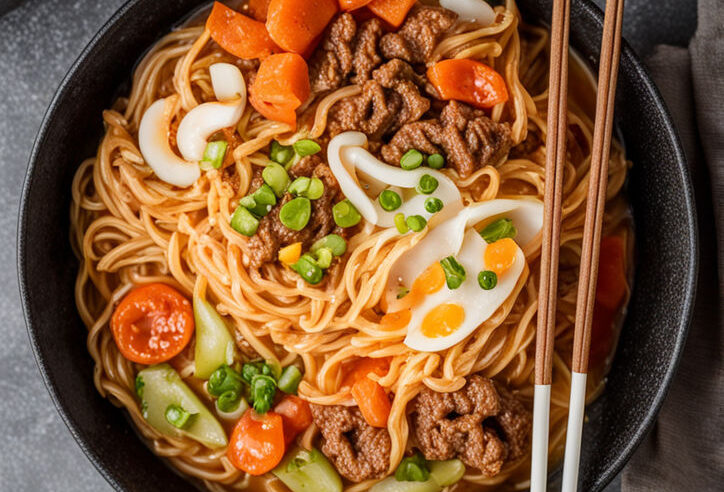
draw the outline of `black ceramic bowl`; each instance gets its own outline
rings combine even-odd
[[[94,155],[103,130],[101,112],[111,104],[119,90],[125,90],[135,63],[152,43],[205,0],[130,0],[95,36],[63,81],[45,117],[29,163],[20,212],[18,247],[20,286],[27,324],[38,365],[60,414],[80,446],[105,478],[118,490],[193,490],[193,486],[155,457],[134,432],[123,413],[97,394],[92,381],[93,363],[86,350],[86,331],[76,312],[73,294],[77,266],[68,241],[71,179],[81,160]],[[635,282],[628,315],[605,393],[588,410],[590,421],[586,423],[580,476],[581,490],[600,491],[621,469],[652,424],[666,392],[683,345],[692,308],[697,267],[697,244],[693,196],[681,147],[662,99],[633,51],[624,44],[619,80],[616,123],[626,145],[628,157],[634,162],[629,185],[637,236]],[[573,2],[571,42],[595,70],[602,28],[602,13],[587,0]],[[520,8],[530,21],[547,22],[551,0],[519,0]]]

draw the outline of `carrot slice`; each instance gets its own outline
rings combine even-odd
[[[355,10],[365,6],[371,2],[371,0],[339,0],[339,4],[341,9],[347,11]]]
[[[300,54],[304,53],[317,37],[321,35],[327,25],[338,10],[337,0],[271,0],[267,13],[266,27],[271,37],[275,43],[287,51]]]
[[[362,377],[352,387],[351,393],[356,402],[359,407],[363,417],[370,426],[383,428],[387,426],[387,422],[391,409],[391,404],[388,396],[380,384],[366,377]]]
[[[351,387],[360,379],[367,376],[369,374],[375,374],[379,376],[383,376],[386,375],[390,367],[390,357],[380,358],[363,357],[354,362],[351,369],[342,381],[342,387]]]
[[[479,108],[490,108],[496,105],[507,101],[509,97],[505,81],[501,75],[485,64],[469,59],[449,59],[437,63],[428,69],[427,74],[428,78],[443,99],[448,100],[452,99],[468,103]]]
[[[373,0],[366,5],[373,13],[395,27],[399,27],[404,21],[408,13],[417,1],[415,0]]]
[[[212,11],[207,20],[206,27],[209,31],[212,38],[226,51],[242,59],[264,58],[273,53],[280,51],[270,37],[264,24],[233,10],[219,2],[215,2]]]
[[[310,85],[307,65],[305,61],[300,55],[292,53],[284,53],[270,56],[262,61],[250,90],[250,102],[254,108],[266,118],[296,126],[296,110],[310,95]]]
[[[251,16],[258,21],[262,22],[266,22],[269,4],[271,0],[249,0],[248,5]]]
[[[191,304],[181,293],[166,284],[156,283],[133,289],[117,306],[111,318],[111,329],[118,349],[126,359],[143,364],[157,364],[168,360],[180,353],[190,341],[194,330],[194,322]]]
[[[310,426],[312,422],[311,410],[308,403],[304,400],[294,395],[286,395],[274,408],[274,413],[281,415],[283,424],[285,443],[289,445],[296,437]]]
[[[253,409],[248,409],[234,427],[227,450],[227,457],[236,468],[255,476],[261,475],[273,469],[282,460],[285,450],[285,446],[282,417],[272,411],[262,415],[256,413]]]

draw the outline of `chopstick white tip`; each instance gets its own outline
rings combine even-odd
[[[582,429],[585,410],[585,402],[587,373],[572,372],[571,388],[564,460],[563,476],[562,481],[562,492],[577,492],[579,463],[582,435]]]
[[[551,390],[551,385],[535,385],[533,419],[532,454],[530,492],[545,492],[547,485],[547,465],[549,433],[549,421]]]

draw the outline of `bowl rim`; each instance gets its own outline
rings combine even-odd
[[[113,14],[93,36],[67,71],[55,92],[44,114],[29,157],[18,210],[16,252],[18,283],[26,328],[34,357],[44,384],[59,415],[75,441],[95,468],[115,490],[124,490],[116,476],[118,472],[108,466],[103,455],[99,453],[81,437],[78,425],[68,414],[59,397],[60,391],[45,360],[33,323],[33,316],[28,301],[29,282],[26,276],[27,259],[25,252],[28,214],[26,209],[30,190],[34,180],[37,160],[57,112],[59,102],[65,97],[72,86],[77,73],[100,42],[118,21],[143,0],[128,0]],[[687,237],[691,263],[685,277],[686,293],[671,359],[658,390],[653,397],[651,405],[633,434],[633,439],[624,445],[621,452],[606,468],[598,478],[597,483],[604,486],[619,474],[652,427],[667,394],[679,364],[693,315],[699,268],[699,237],[694,192],[686,157],[679,136],[668,109],[659,91],[641,60],[624,37],[621,48],[621,58],[626,60],[633,68],[635,77],[639,79],[644,90],[650,94],[656,110],[662,115],[666,133],[671,136],[674,155],[680,179],[684,186],[685,205],[687,216],[692,218]],[[603,11],[590,0],[579,0],[579,7],[592,17],[598,31],[603,31]]]

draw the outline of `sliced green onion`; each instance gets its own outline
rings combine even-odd
[[[311,204],[309,199],[304,197],[297,197],[284,204],[281,208],[279,217],[283,225],[292,230],[299,231],[303,229],[308,223],[311,216]]]
[[[289,394],[296,394],[298,386],[302,379],[303,375],[299,368],[293,365],[289,365],[283,370],[278,384],[280,390]]]
[[[336,234],[330,234],[315,242],[309,250],[314,254],[318,249],[325,248],[330,249],[335,256],[341,256],[345,254],[347,247],[346,241],[340,236]]]
[[[433,197],[429,197],[424,201],[424,206],[426,211],[432,214],[436,213],[442,210],[444,206],[443,202],[439,198]]]
[[[283,196],[289,185],[290,179],[284,167],[276,162],[271,162],[262,170],[262,177],[265,183],[271,187],[277,197]]]
[[[257,375],[253,377],[251,387],[251,397],[253,400],[253,407],[256,412],[262,414],[270,410],[276,393],[276,382],[271,376],[263,375]]]
[[[225,411],[220,408],[220,399],[215,400],[215,405],[218,415],[224,419],[230,421],[235,422],[239,420],[245,412],[249,409],[249,405],[245,398],[241,395],[235,403],[235,406],[231,406],[231,411]],[[221,405],[225,405],[222,402]]]
[[[185,429],[191,424],[192,418],[195,415],[187,411],[181,406],[177,404],[170,404],[165,411],[165,417],[168,423],[179,429]]]
[[[478,275],[478,282],[480,286],[483,290],[490,290],[494,288],[497,284],[497,274],[492,271],[487,270],[485,271],[481,271]]]
[[[313,177],[311,180],[305,196],[312,200],[320,199],[324,192],[324,184],[319,178]]]
[[[138,375],[135,380],[135,390],[137,395],[141,398],[143,397],[143,388],[145,384],[142,377]]]
[[[489,244],[504,238],[514,238],[517,234],[517,230],[513,224],[512,220],[508,218],[501,218],[491,223],[481,230],[480,234],[483,238]]]
[[[331,249],[327,248],[319,248],[315,253],[316,258],[316,262],[319,267],[323,269],[327,269],[331,264],[334,257],[333,253],[332,253]]]
[[[396,297],[397,299],[401,299],[407,295],[410,291],[410,289],[406,287],[399,287],[398,292]]]
[[[419,167],[423,162],[424,157],[422,153],[415,149],[410,149],[403,155],[400,161],[400,165],[402,169],[409,170],[415,169]]]
[[[378,198],[380,205],[384,210],[389,211],[393,211],[397,209],[401,206],[402,202],[400,195],[396,192],[392,190],[383,190],[380,194]]]
[[[324,273],[322,269],[310,255],[305,254],[294,264],[290,267],[295,271],[308,283],[314,285],[318,284],[322,279]]]
[[[427,164],[430,168],[435,169],[440,169],[444,167],[445,161],[444,157],[440,154],[433,154],[427,157]]]
[[[287,164],[291,160],[294,155],[294,149],[290,146],[283,146],[278,142],[274,140],[271,144],[270,155],[270,159],[282,165]]]
[[[266,216],[276,203],[276,198],[275,194],[270,186],[265,183],[252,194],[242,198],[239,203],[251,212],[258,217]]]
[[[218,399],[216,403],[219,410],[223,412],[228,413],[233,412],[238,406],[241,400],[241,395],[235,391],[228,391],[221,394]]]
[[[231,219],[231,227],[237,232],[246,236],[253,236],[257,231],[259,224],[259,220],[246,208],[240,204],[236,209]]]
[[[446,283],[448,288],[453,290],[459,288],[466,278],[466,273],[464,268],[457,261],[452,255],[439,261],[444,271],[446,278]]]
[[[434,192],[438,187],[439,183],[437,179],[432,176],[428,174],[425,174],[421,177],[416,189],[417,192],[423,194],[430,194]]]
[[[315,154],[321,151],[321,146],[317,143],[312,140],[306,139],[297,141],[292,145],[296,153],[301,157]]]
[[[403,459],[395,472],[395,479],[400,482],[409,481],[424,482],[429,478],[430,474],[428,467],[427,461],[419,452],[414,455]]]
[[[228,145],[227,142],[222,140],[223,141],[213,141],[208,143],[206,147],[201,161],[200,162],[200,166],[202,170],[218,169],[222,166]]]
[[[419,232],[423,230],[426,226],[427,222],[425,218],[419,215],[414,215],[407,217],[405,221],[407,225],[411,230],[415,232]]]
[[[339,226],[345,228],[357,225],[361,220],[361,216],[352,203],[348,199],[342,200],[344,201],[339,202],[333,206],[333,215],[335,223]]]
[[[224,364],[214,371],[209,378],[207,385],[207,390],[210,395],[218,397],[227,392],[233,391],[241,395],[242,389],[242,383],[243,377],[227,365]]]
[[[311,181],[310,178],[302,176],[297,178],[292,182],[287,191],[292,194],[298,196],[303,196],[308,189]]]
[[[405,234],[409,231],[409,227],[406,222],[404,214],[399,213],[394,216],[394,222],[397,229],[400,234]]]
[[[246,363],[242,365],[241,376],[243,380],[250,384],[254,376],[262,373],[262,369],[263,363]]]

